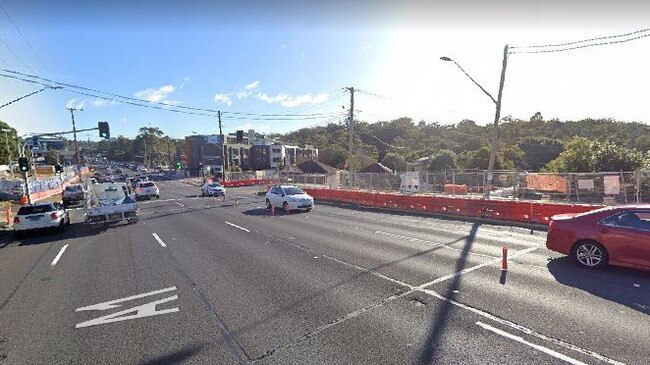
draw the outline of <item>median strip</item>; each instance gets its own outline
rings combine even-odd
[[[233,227],[237,228],[246,232],[250,232],[250,230],[248,229],[237,225],[226,221],[225,223]]]

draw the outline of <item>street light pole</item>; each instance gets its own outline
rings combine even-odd
[[[507,44],[504,49],[499,89],[497,99],[496,99],[467,73],[456,61],[448,57],[439,57],[443,61],[453,62],[476,86],[477,86],[492,100],[495,105],[495,113],[489,160],[488,165],[486,185],[484,191],[484,198],[489,199],[492,186],[493,177],[493,173],[498,145],[498,140],[499,130],[498,126],[500,118],[503,90],[507,65],[508,51],[509,48]]]

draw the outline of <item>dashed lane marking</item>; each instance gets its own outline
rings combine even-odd
[[[51,266],[55,266],[58,262],[67,248],[68,246],[68,244],[67,244],[63,246],[57,255],[51,263]]]
[[[167,247],[165,243],[156,233],[152,233],[152,235],[157,242],[163,247]]]

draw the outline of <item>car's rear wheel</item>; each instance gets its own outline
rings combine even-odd
[[[573,246],[572,255],[575,261],[581,265],[590,268],[598,268],[606,266],[608,262],[608,255],[607,251],[603,245],[595,241],[592,241],[579,241]]]
[[[266,199],[266,205],[267,209],[271,209],[272,207],[269,199]]]

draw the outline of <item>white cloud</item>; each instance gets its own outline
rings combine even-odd
[[[221,103],[225,104],[229,106],[232,106],[232,101],[229,94],[228,94],[219,93],[214,95],[213,99],[215,103]]]
[[[137,91],[135,94],[136,97],[150,102],[165,102],[171,105],[176,102],[171,102],[166,99],[169,94],[173,93],[177,89],[172,85],[165,85],[157,89],[151,88],[143,90]]]
[[[261,83],[257,80],[245,86],[245,89],[248,90],[253,90],[259,87],[259,83]]]
[[[110,106],[116,104],[116,102],[112,100],[109,100],[101,98],[97,98],[93,100],[92,105],[92,106],[96,108],[100,108]]]
[[[246,85],[244,89],[246,89],[245,90],[237,92],[236,95],[237,99],[239,100],[247,98],[252,94],[253,90],[257,89],[259,86],[260,82],[257,80],[251,83]]]
[[[184,77],[181,83],[178,87],[178,89],[183,89],[186,85],[190,83],[190,78],[186,76],[187,77]]]
[[[371,45],[368,45],[364,46],[362,50],[364,51],[362,52],[366,52],[369,51],[373,49],[373,46]]]
[[[78,100],[73,98],[68,101],[66,105],[66,108],[70,109],[71,108],[78,109],[82,109],[83,108],[85,104],[85,100]]]
[[[283,44],[280,48],[280,50],[284,50],[288,48],[288,45],[287,44]]]
[[[309,93],[297,96],[291,96],[285,93],[280,93],[274,96],[270,96],[265,93],[261,92],[257,94],[257,98],[270,104],[274,103],[278,103],[282,106],[287,107],[296,107],[305,104],[321,104],[328,100],[330,94],[323,93],[313,96]]]

